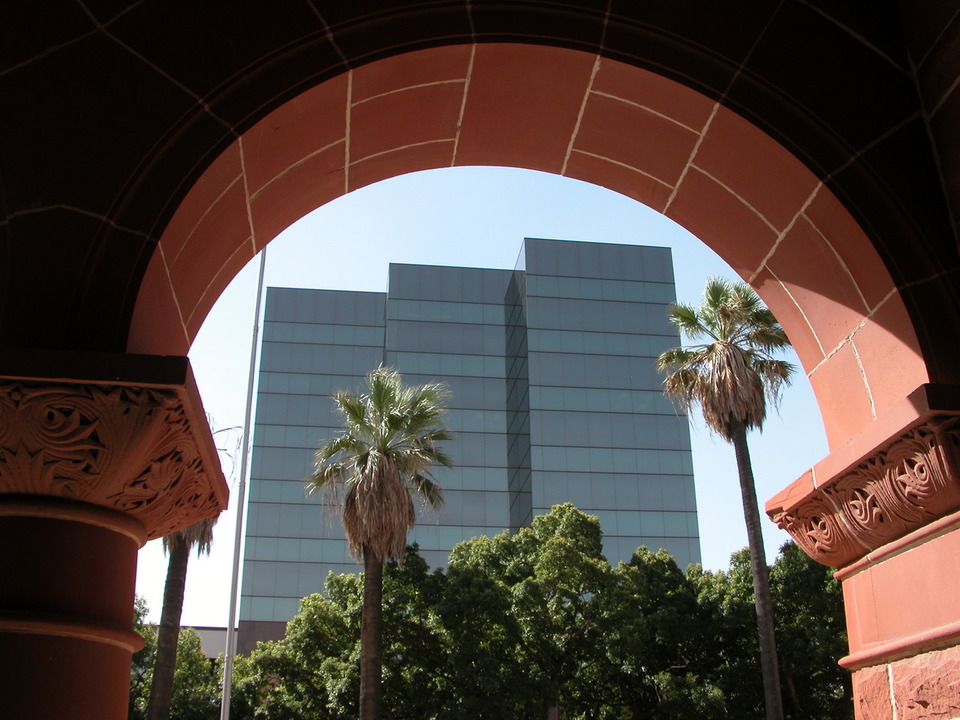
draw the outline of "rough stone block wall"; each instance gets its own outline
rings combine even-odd
[[[853,674],[856,720],[955,720],[960,718],[960,645],[945,649],[932,651],[917,656],[858,670]]]

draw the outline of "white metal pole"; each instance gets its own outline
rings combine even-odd
[[[260,315],[263,292],[266,252],[265,247],[260,253],[260,261],[250,357],[245,416],[243,428],[243,444],[241,455],[240,477],[237,494],[237,514],[235,531],[230,600],[227,624],[221,711],[221,720],[229,720],[233,664],[236,645],[236,620],[240,564],[246,483],[251,430],[254,386],[258,345]]]

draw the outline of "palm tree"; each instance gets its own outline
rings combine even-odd
[[[160,625],[158,630],[156,655],[146,720],[168,720],[170,713],[174,676],[188,562],[191,550],[195,547],[198,553],[209,553],[216,518],[206,518],[163,538],[163,546],[169,557]]]
[[[416,515],[412,494],[417,493],[431,509],[443,506],[442,491],[432,478],[430,468],[436,465],[452,467],[451,459],[440,449],[438,444],[453,437],[443,424],[447,391],[443,385],[405,386],[399,373],[395,369],[381,367],[367,375],[367,392],[361,395],[342,391],[334,394],[333,399],[344,423],[344,432],[318,449],[315,455],[315,472],[307,480],[309,492],[316,492],[330,488],[342,493],[337,496],[342,506],[342,522],[350,551],[364,566],[364,581],[361,634],[360,720],[376,720],[380,717],[381,695],[382,615],[382,574],[384,561],[403,559],[409,529],[415,525]]]
[[[789,340],[774,316],[750,287],[742,283],[731,283],[719,278],[710,278],[706,284],[703,303],[699,308],[675,303],[668,308],[669,320],[690,340],[706,339],[706,343],[667,350],[657,360],[658,369],[667,373],[663,390],[687,411],[699,404],[706,424],[735,447],[744,515],[747,530],[756,608],[767,720],[782,720],[783,716],[774,628],[774,619],[753,474],[746,438],[747,429],[760,428],[766,416],[767,400],[776,404],[781,390],[795,369],[791,363],[771,357],[773,352],[789,347]]]

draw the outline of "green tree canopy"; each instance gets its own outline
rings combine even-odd
[[[220,663],[209,660],[202,650],[200,638],[192,628],[181,628],[178,633],[176,658],[170,702],[169,717],[173,720],[217,720],[220,710]],[[158,626],[146,623],[147,607],[143,598],[137,597],[135,605],[133,628],[144,638],[144,648],[134,654],[131,669],[131,678],[128,713],[129,720],[146,720],[157,653]]]
[[[754,720],[763,714],[764,699],[758,659],[749,553],[734,554],[729,570],[708,573],[696,564],[683,573],[667,553],[639,548],[630,561],[611,567],[600,555],[602,539],[596,519],[564,504],[518,533],[476,538],[456,545],[447,568],[430,571],[415,547],[408,549],[404,563],[387,563],[384,572],[384,713],[395,720],[462,720],[543,720],[552,707],[562,720],[676,720],[693,717],[709,720]],[[357,575],[329,576],[325,594],[306,597],[282,640],[264,644],[238,663],[232,713],[241,720],[354,720],[358,713],[360,623],[363,589]],[[845,650],[840,592],[829,571],[787,544],[772,569],[773,598],[781,618],[787,717],[791,720],[852,720],[852,702],[847,674],[835,664]]]

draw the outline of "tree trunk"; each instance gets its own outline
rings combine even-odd
[[[381,712],[382,649],[382,585],[383,563],[378,559],[372,558],[370,553],[364,552],[364,581],[361,629],[360,705],[359,720],[379,720]]]
[[[146,720],[169,720],[175,668],[186,577],[190,548],[189,544],[181,541],[175,541],[168,546],[169,556],[160,625],[158,629],[156,657]]]
[[[733,443],[736,455],[744,516],[747,531],[756,608],[762,676],[767,720],[783,720],[783,714],[774,626],[774,615],[760,522],[760,517],[751,463],[746,438],[746,428],[742,423],[732,427]]]
[[[792,706],[792,716],[797,718],[802,717],[800,698],[793,678],[794,674],[789,668],[784,671],[784,681],[787,687],[789,699]]]

